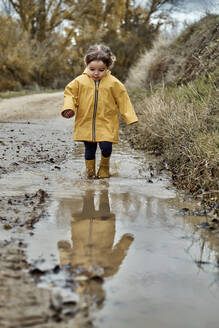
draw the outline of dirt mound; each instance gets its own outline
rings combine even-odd
[[[171,75],[175,78],[178,85],[183,83],[183,84],[195,79],[199,75],[203,73],[210,73],[214,72],[219,63],[219,16],[212,15],[208,15],[196,23],[188,27],[175,41],[170,48],[170,54],[166,64],[166,76]]]
[[[217,71],[219,66],[219,15],[207,15],[199,21],[187,27],[176,40],[170,44],[166,41],[159,41],[155,42],[154,49],[142,56],[141,63],[135,67],[130,72],[130,78],[137,74],[136,72],[140,71],[141,86],[140,82],[136,81],[135,85],[149,89],[153,87],[169,85],[182,85],[194,80],[201,75],[205,74],[207,78],[211,74],[217,75]],[[127,85],[129,85],[131,81],[127,80]]]

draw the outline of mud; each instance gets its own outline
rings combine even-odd
[[[157,169],[156,161],[141,151],[131,150],[127,140],[128,129],[122,132],[120,145],[114,147],[111,163],[111,177],[107,180],[86,180],[83,157],[83,146],[72,141],[72,120],[65,120],[58,116],[62,102],[62,93],[56,94],[27,96],[0,102],[0,119],[1,123],[0,146],[0,247],[0,326],[4,328],[21,327],[134,327],[145,327],[146,320],[150,327],[218,327],[218,263],[219,239],[218,220],[209,214],[201,216],[192,215],[199,204],[186,200],[174,190],[163,168]]]
[[[0,303],[0,327],[7,327],[72,327],[86,327],[90,327],[86,303],[72,302],[65,302],[59,294],[52,293],[47,289],[37,288],[37,281],[43,272],[38,269],[36,264],[32,265],[27,262],[26,255],[27,244],[24,239],[34,234],[34,226],[39,220],[43,220],[48,214],[48,205],[50,201],[50,197],[46,191],[40,187],[37,178],[41,177],[42,185],[50,183],[47,173],[53,174],[60,169],[59,164],[72,157],[73,150],[70,130],[55,129],[56,122],[50,122],[50,128],[47,127],[48,119],[59,115],[62,99],[60,94],[36,95],[0,101],[0,119],[1,123],[0,146],[0,236],[1,243],[0,254],[1,263],[0,276],[0,291],[1,296]],[[17,183],[23,175],[22,188]],[[40,170],[44,171],[43,178]],[[56,275],[58,270],[53,268]],[[35,170],[35,175],[31,173]]]

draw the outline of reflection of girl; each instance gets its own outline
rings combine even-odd
[[[112,276],[118,271],[120,266],[127,254],[127,252],[134,239],[132,235],[127,233],[123,235],[121,239],[114,245],[115,233],[115,215],[110,210],[108,194],[107,190],[103,190],[100,195],[99,204],[99,210],[95,210],[94,201],[94,195],[93,191],[87,191],[85,196],[83,198],[83,208],[81,212],[72,213],[71,230],[73,248],[68,241],[59,241],[58,244],[61,265],[64,266],[71,262],[72,268],[76,268],[80,267],[89,271],[90,268],[97,266],[104,270],[104,277]]]
[[[64,105],[62,111],[62,117],[69,118],[75,116],[74,141],[83,141],[85,145],[85,159],[87,174],[88,177],[95,177],[95,156],[98,142],[101,150],[101,160],[99,169],[97,175],[100,178],[109,178],[109,162],[112,151],[112,143],[118,143],[119,117],[117,107],[127,124],[131,124],[138,121],[128,95],[124,86],[118,79],[111,75],[109,69],[112,65],[115,59],[111,51],[108,47],[101,45],[95,45],[90,47],[85,57],[86,70],[81,75],[76,78],[66,86],[64,94]]]

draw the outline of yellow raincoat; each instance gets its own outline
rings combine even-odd
[[[99,83],[91,78],[88,73],[86,68],[85,71],[66,86],[64,94],[64,104],[62,110],[62,112],[67,109],[72,109],[75,113],[74,140],[77,141],[85,141],[96,142],[107,141],[115,143],[118,143],[119,121],[119,116],[118,109],[127,125],[137,122],[138,120],[126,90],[123,84],[118,79],[111,75],[109,69]]]

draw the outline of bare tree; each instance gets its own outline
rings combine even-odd
[[[1,0],[0,9],[4,14],[8,15],[12,15],[14,11],[13,8],[13,7],[9,1],[7,0]]]
[[[48,33],[52,31],[63,22],[66,12],[64,9],[64,0],[27,0],[29,1],[23,0],[3,0],[11,5],[19,17],[21,22],[22,28],[30,34],[31,38],[35,38],[40,41],[44,41],[46,38]]]

